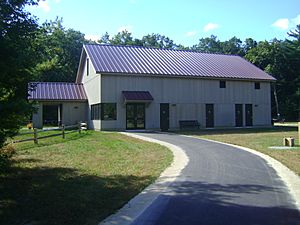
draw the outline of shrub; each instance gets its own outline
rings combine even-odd
[[[3,171],[7,169],[10,163],[10,159],[13,155],[14,153],[15,155],[15,149],[13,145],[11,144],[7,144],[9,145],[6,145],[1,148],[0,149],[0,171]]]

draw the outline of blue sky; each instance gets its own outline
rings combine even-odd
[[[198,43],[199,38],[215,35],[222,41],[227,40],[235,35],[242,40],[251,37],[258,41],[263,40],[270,40],[274,38],[283,39],[287,37],[286,33],[290,30],[295,28],[296,24],[300,24],[300,0],[253,0],[249,1],[235,0],[86,0],[82,1],[68,0],[47,0],[45,1],[40,1],[38,6],[34,6],[27,8],[31,13],[39,18],[39,23],[43,23],[46,20],[54,20],[57,16],[63,18],[63,25],[67,28],[72,28],[80,31],[85,34],[87,38],[93,39],[98,38],[106,32],[113,35],[122,30],[126,29],[132,33],[133,37],[141,38],[144,35],[154,33],[165,35],[172,39],[178,44],[189,46]]]

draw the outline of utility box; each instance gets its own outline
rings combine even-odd
[[[283,145],[285,146],[294,147],[295,146],[295,142],[294,138],[290,137],[286,138],[283,138]]]

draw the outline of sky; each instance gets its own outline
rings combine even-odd
[[[288,31],[295,29],[296,25],[300,23],[300,0],[253,0],[249,1],[237,0],[82,0],[47,0],[40,1],[38,6],[33,6],[27,7],[27,10],[37,17],[40,24],[46,21],[55,20],[56,17],[62,18],[64,27],[80,31],[85,34],[87,39],[98,40],[106,31],[112,36],[123,30],[129,30],[134,38],[140,38],[145,35],[154,33],[158,33],[166,36],[175,41],[176,44],[182,44],[186,46],[191,46],[198,43],[199,39],[215,35],[222,41],[227,40],[234,36],[239,37],[242,41],[250,37],[258,41],[277,39],[286,39]]]

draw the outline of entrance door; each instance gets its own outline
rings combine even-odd
[[[207,128],[212,127],[214,127],[214,105],[212,104],[206,104],[206,126]]]
[[[160,106],[160,129],[163,131],[167,131],[169,128],[169,103],[161,103]]]
[[[252,104],[247,104],[245,105],[246,121],[246,126],[253,126],[253,115]]]
[[[243,105],[241,104],[235,104],[235,119],[236,127],[242,127],[243,125]]]
[[[130,103],[126,105],[126,129],[145,129],[145,104],[137,103]]]

